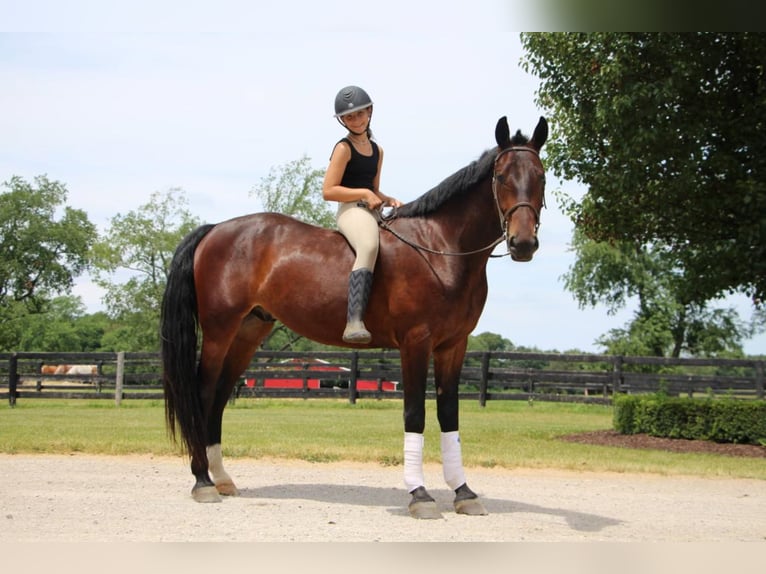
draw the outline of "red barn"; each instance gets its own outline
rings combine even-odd
[[[302,370],[304,365],[308,364],[308,371],[327,372],[351,372],[348,368],[336,366],[320,359],[313,358],[311,359],[290,359],[285,361],[286,364],[295,364],[294,370]],[[263,384],[264,388],[299,389],[303,388],[304,382],[302,378],[265,378]],[[323,381],[320,374],[315,378],[309,378],[306,382],[308,389],[318,389],[324,386],[340,386],[341,380],[335,379]],[[357,390],[372,391],[378,390],[379,384],[378,380],[369,380],[357,379]],[[398,381],[384,380],[381,385],[382,391],[397,391]],[[246,386],[255,387],[255,379],[246,379]],[[285,366],[282,370],[290,369],[289,365]]]

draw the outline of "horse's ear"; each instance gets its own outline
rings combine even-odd
[[[547,122],[544,117],[541,116],[533,134],[531,143],[532,147],[538,151],[540,150],[547,139],[548,135],[548,126]]]
[[[496,127],[495,133],[496,141],[500,149],[503,149],[510,146],[510,132],[506,116],[502,116],[498,121]]]

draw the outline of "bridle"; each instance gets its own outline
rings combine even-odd
[[[521,208],[526,208],[531,209],[535,217],[535,233],[539,229],[540,223],[540,213],[534,205],[526,201],[521,201],[516,203],[503,213],[498,196],[498,186],[507,186],[508,184],[502,180],[501,174],[497,172],[497,164],[500,158],[504,155],[511,152],[529,152],[539,157],[538,153],[534,148],[514,146],[500,151],[496,157],[494,163],[492,183],[492,190],[496,206],[500,220],[500,224],[503,231],[503,239],[507,239],[507,230],[510,219],[514,212]],[[543,194],[543,199],[542,206],[545,207],[545,200]]]
[[[529,202],[524,201],[518,202],[503,213],[498,196],[498,183],[501,187],[507,185],[497,172],[497,162],[504,155],[511,152],[530,152],[539,157],[538,152],[532,148],[517,146],[513,146],[502,150],[496,156],[493,164],[492,189],[493,195],[500,220],[502,235],[487,246],[475,250],[464,252],[448,252],[432,249],[415,243],[402,236],[388,225],[389,221],[396,219],[396,209],[388,216],[381,215],[379,222],[380,227],[387,230],[404,243],[418,250],[434,254],[446,256],[469,256],[489,250],[493,250],[496,246],[505,241],[507,243],[508,222],[515,211],[521,208],[528,208],[532,210],[535,216],[535,233],[538,229],[540,224],[540,212]],[[510,250],[501,255],[490,255],[490,257],[502,257],[510,255]],[[543,195],[543,207],[545,207],[545,200]]]

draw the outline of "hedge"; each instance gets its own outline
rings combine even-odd
[[[724,443],[738,443],[766,445],[766,401],[740,401],[732,399],[702,399],[669,397],[664,395],[622,395],[614,398],[614,429],[622,434],[634,434],[643,433],[659,437],[699,440],[707,440]]]

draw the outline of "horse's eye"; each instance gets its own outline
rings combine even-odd
[[[495,177],[496,181],[497,181],[501,184],[503,184],[505,179],[503,175],[501,174],[496,174]]]

